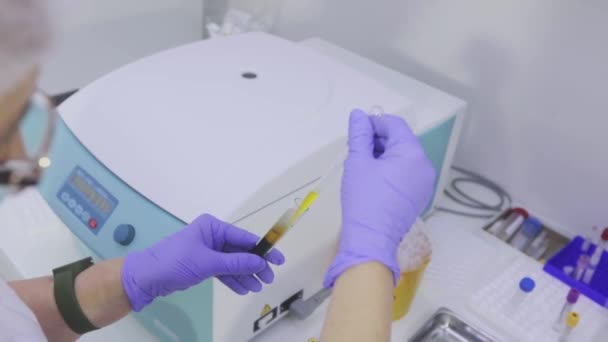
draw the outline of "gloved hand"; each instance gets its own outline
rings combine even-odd
[[[253,234],[205,214],[199,217],[186,227],[145,250],[127,254],[122,269],[122,284],[134,311],[139,311],[159,296],[164,296],[176,291],[186,289],[211,277],[216,277],[235,292],[242,295],[250,291],[259,292],[262,288],[260,281],[269,284],[274,280],[274,274],[267,262],[277,265],[284,263],[284,256],[275,248],[266,255],[266,260],[256,255],[247,253],[260,239]]]
[[[326,275],[324,282],[325,287],[331,287],[339,276],[348,268],[365,262],[376,261],[385,265],[393,272],[396,284],[400,274],[396,253],[401,240],[430,201],[434,189],[435,172],[421,145],[403,119],[390,115],[370,116],[359,110],[354,110],[350,116],[348,141],[349,153],[344,164],[341,193],[342,215],[342,227],[337,254]]]

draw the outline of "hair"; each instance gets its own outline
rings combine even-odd
[[[50,42],[51,34],[51,25],[47,5],[47,0],[0,0],[0,97],[6,95],[18,82],[22,81],[33,68],[41,63]]]

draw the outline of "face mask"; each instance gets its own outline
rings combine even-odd
[[[12,156],[0,165],[0,202],[9,194],[17,192],[25,187],[37,184],[44,168],[49,167],[51,162],[47,155],[54,132],[56,113],[51,101],[44,95],[36,92],[31,98],[30,103],[25,112],[21,117],[15,132],[8,132],[11,136],[8,143],[15,150],[8,154]]]

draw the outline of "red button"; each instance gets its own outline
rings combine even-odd
[[[92,229],[98,228],[97,227],[97,221],[93,218],[91,218],[88,222],[89,227]]]

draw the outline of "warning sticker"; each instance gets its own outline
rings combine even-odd
[[[269,306],[271,305],[266,304],[263,308],[261,313],[260,316],[264,316],[265,315],[273,309]]]

